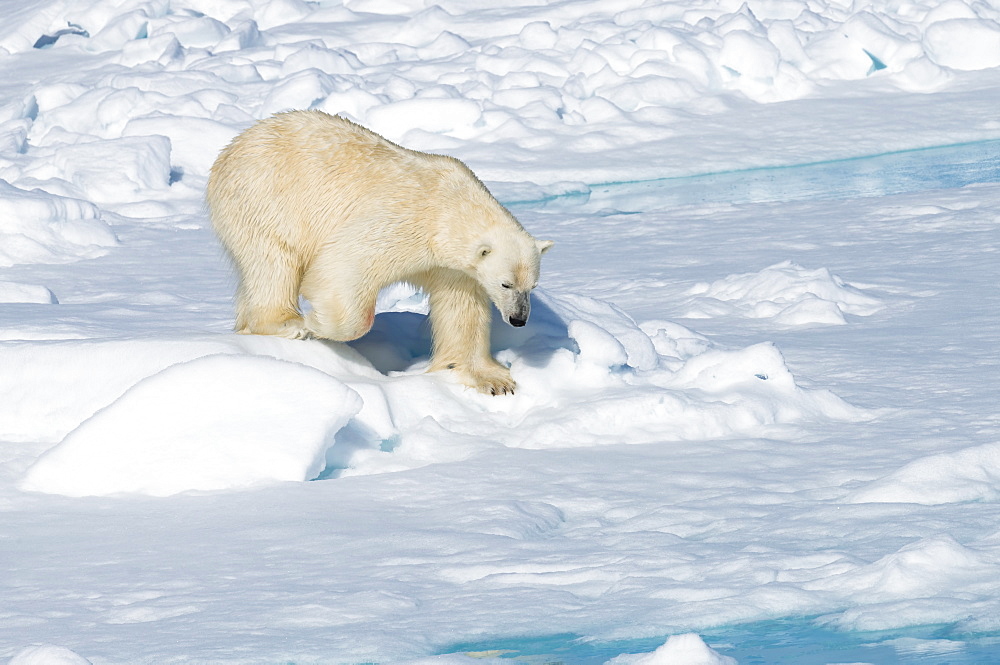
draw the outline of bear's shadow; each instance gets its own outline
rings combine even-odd
[[[428,362],[431,351],[431,331],[428,317],[422,313],[390,311],[377,314],[372,329],[364,336],[347,344],[364,357],[376,369],[383,374],[407,370],[418,364]],[[494,356],[507,349],[514,350],[525,363],[533,367],[544,366],[557,349],[577,349],[568,335],[567,324],[544,301],[533,299],[530,317],[526,327],[516,328],[503,322],[498,312],[494,308],[491,329],[491,352]]]
[[[347,343],[351,348],[366,359],[375,369],[384,374],[412,369],[428,362],[431,349],[431,335],[429,319],[425,314],[405,311],[391,311],[378,314],[370,332],[360,339]],[[532,367],[544,367],[558,349],[568,349],[577,353],[576,343],[569,338],[567,324],[546,303],[534,298],[528,324],[521,328],[515,328],[503,322],[494,309],[491,330],[491,352],[495,356],[509,350],[516,354],[521,361]],[[352,418],[335,436],[333,444],[326,453],[326,466],[316,480],[338,479],[343,470],[350,467],[353,456],[359,451],[376,449],[391,453],[399,443],[398,435],[383,439],[375,430],[358,418]],[[332,345],[338,342],[326,342]]]

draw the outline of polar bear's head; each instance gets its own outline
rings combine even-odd
[[[483,237],[477,246],[474,267],[476,278],[500,312],[504,321],[515,327],[525,326],[530,312],[530,293],[538,284],[541,255],[554,245],[552,241],[541,241],[522,231],[514,233],[494,233]]]

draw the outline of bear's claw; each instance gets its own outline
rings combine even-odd
[[[504,373],[497,372],[491,376],[481,376],[475,377],[476,383],[473,387],[477,388],[480,392],[487,393],[494,396],[501,395],[514,394],[516,385],[516,382],[510,377],[509,370],[502,368]]]
[[[299,317],[293,317],[282,320],[258,320],[250,324],[243,325],[237,328],[237,333],[242,334],[271,335],[291,339],[310,339],[313,335],[305,328],[303,319]]]
[[[482,393],[495,396],[500,395],[514,394],[516,385],[510,374],[510,370],[506,367],[497,363],[496,365],[475,368],[463,367],[461,363],[446,363],[441,366],[431,368],[432,371],[443,369],[450,370],[461,383]]]

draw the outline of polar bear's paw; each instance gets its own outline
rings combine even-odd
[[[516,383],[512,378],[508,368],[498,363],[476,366],[470,366],[454,362],[441,362],[431,366],[430,371],[450,370],[453,378],[468,387],[473,388],[483,393],[491,395],[497,395],[514,394]]]
[[[312,339],[313,335],[307,328],[304,321],[301,317],[296,317],[285,321],[278,325],[272,334],[290,339]]]
[[[513,394],[517,383],[512,379],[509,369],[501,365],[497,364],[481,368],[477,368],[463,377],[463,382],[470,387],[474,388],[483,393],[493,395]]]
[[[269,335],[282,337],[290,339],[308,339],[312,337],[311,333],[306,329],[304,320],[300,317],[293,317],[278,321],[271,321],[265,322],[257,321],[252,325],[246,325],[236,330],[240,334],[246,334]]]

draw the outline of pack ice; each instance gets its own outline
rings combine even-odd
[[[710,630],[776,619],[840,631],[883,631],[896,654],[958,653],[996,638],[1000,613],[1000,432],[996,418],[1000,189],[987,157],[969,187],[940,188],[932,146],[989,151],[999,137],[1000,9],[988,2],[786,0],[493,2],[457,0],[27,0],[4,7],[0,30],[0,556],[0,658],[15,663],[500,662],[531,639],[614,647],[610,663],[731,664],[742,645],[703,637]],[[519,382],[514,396],[486,397],[425,371],[430,343],[424,295],[399,284],[381,294],[374,331],[351,345],[232,335],[233,277],[205,216],[203,194],[209,167],[221,148],[251,122],[292,107],[338,112],[412,148],[455,155],[467,162],[536,234],[554,239],[527,328],[494,327],[494,352]],[[839,196],[826,181],[795,201],[762,200],[749,185],[738,200],[663,205],[654,189],[627,201],[614,195],[617,184],[771,168],[768,178],[816,162],[852,168],[861,196]],[[927,178],[926,190],[887,196],[865,156],[907,151]]]

